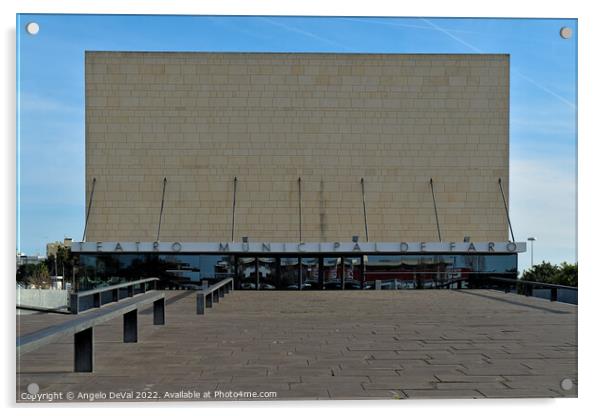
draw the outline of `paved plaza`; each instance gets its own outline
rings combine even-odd
[[[17,400],[22,402],[22,395],[32,383],[38,384],[40,393],[62,392],[65,401],[68,393],[100,393],[95,400],[108,400],[117,393],[133,393],[135,397],[122,396],[126,399],[164,399],[225,400],[231,392],[267,393],[278,399],[365,399],[573,397],[577,396],[577,306],[486,290],[408,290],[402,291],[314,291],[301,292],[236,291],[227,295],[204,315],[195,315],[195,292],[167,291],[166,326],[152,326],[152,309],[140,311],[138,343],[122,343],[122,319],[116,319],[95,328],[95,373],[73,373],[73,339],[68,337],[23,355],[17,365]],[[72,318],[68,315],[18,315],[17,328],[21,335]],[[560,387],[563,379],[572,379],[573,385],[569,391]],[[200,397],[191,396],[189,392],[198,392]]]

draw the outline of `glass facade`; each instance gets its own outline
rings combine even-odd
[[[273,290],[278,288],[279,282],[278,276],[279,274],[279,258],[257,258],[257,266],[259,281],[259,289],[264,290]]]
[[[169,289],[200,289],[204,280],[210,284],[228,277],[234,277],[236,288],[242,290],[334,290],[373,289],[380,285],[381,289],[408,289],[433,287],[457,278],[476,279],[483,275],[512,278],[517,278],[517,254],[452,254],[386,255],[374,254],[339,256],[308,254],[301,257],[277,256],[267,258],[248,255],[176,254],[81,253],[75,255],[78,263],[76,289],[85,290],[150,277],[159,277],[161,287]]]
[[[234,257],[217,255],[173,254],[138,254],[100,253],[98,254],[84,254],[76,255],[77,267],[77,290],[84,290],[152,277],[160,278],[162,287],[172,289],[199,289],[202,285],[202,281],[206,280],[211,284],[228,277],[235,277]]]

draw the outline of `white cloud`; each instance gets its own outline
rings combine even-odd
[[[576,261],[575,255],[576,249],[576,199],[577,195],[576,172],[576,162],[570,157],[544,159],[512,159],[510,165],[510,213],[516,239],[523,242],[530,236],[536,237],[534,263],[544,260],[556,263],[563,261]],[[519,256],[519,269],[530,266],[530,252]]]
[[[83,113],[83,108],[69,104],[59,99],[47,96],[40,95],[36,93],[26,92],[22,92],[19,97],[19,110],[23,112],[31,111],[32,112],[56,112],[73,114],[74,113]]]

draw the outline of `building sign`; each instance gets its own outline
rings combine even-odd
[[[247,243],[233,242],[160,242],[73,242],[72,247],[72,252],[93,253],[145,252],[176,253],[229,253],[233,254],[256,253],[263,253],[284,254],[291,253],[299,255],[321,253],[406,253],[410,254],[433,253],[517,253],[526,251],[526,242],[391,242],[302,242],[298,243],[252,242]]]

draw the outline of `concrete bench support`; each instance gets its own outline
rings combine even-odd
[[[202,290],[197,292],[196,309],[196,313],[200,315],[205,314],[206,308],[211,308],[214,303],[218,303],[221,298],[225,297],[225,294],[233,290],[233,278],[228,278],[230,279],[223,280],[211,286],[207,286],[207,282],[203,280]]]
[[[93,372],[94,366],[94,327],[110,320],[123,316],[123,342],[128,343],[134,343],[138,341],[138,310],[153,304],[153,324],[158,325],[165,325],[165,293],[161,292],[155,293],[150,292],[118,303],[106,305],[104,307],[86,312],[65,322],[16,338],[16,351],[18,356],[35,350],[52,342],[58,341],[64,336],[73,336],[74,348],[74,372]]]
[[[100,308],[101,306],[101,293],[95,293],[93,296],[93,303],[95,308]]]
[[[86,305],[92,305],[85,310],[92,308],[100,308],[108,303],[119,302],[122,298],[135,296],[136,292],[133,287],[140,286],[139,294],[144,294],[152,288],[156,289],[158,278],[146,278],[140,280],[113,285],[106,287],[78,292],[70,293],[69,309],[74,314],[79,314],[81,305],[80,298],[85,298],[91,300],[91,303],[86,301]],[[122,289],[126,293],[123,297]],[[108,293],[108,295],[103,296],[104,293]]]
[[[92,372],[94,365],[93,342],[93,327],[91,327],[74,334],[74,372]]]
[[[138,324],[137,326],[138,316],[137,309],[135,309],[129,312],[128,312],[123,315],[123,343],[136,343],[138,339]]]
[[[156,325],[165,325],[165,300],[166,299],[162,298],[155,301],[154,300],[153,307],[153,324]]]
[[[201,315],[205,313],[205,299],[206,297],[204,293],[198,293],[197,296],[196,303],[197,301],[197,314],[199,314]]]
[[[72,293],[70,296],[70,301],[69,306],[72,313],[78,313],[80,308],[79,303],[79,299],[80,299],[78,295]]]

